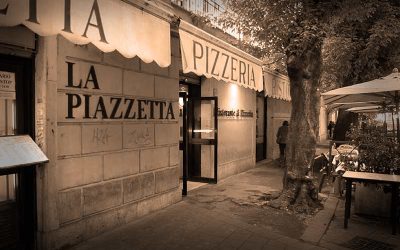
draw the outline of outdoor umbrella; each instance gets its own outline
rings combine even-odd
[[[359,107],[353,107],[345,110],[347,111],[355,113],[382,113],[383,115],[384,121],[384,125],[386,129],[388,128],[387,117],[386,118],[387,113],[391,114],[392,121],[390,122],[394,136],[395,136],[395,125],[394,120],[393,107],[372,106],[371,106],[363,106]]]
[[[381,106],[363,106],[359,107],[353,107],[346,110],[347,111],[353,112],[356,113],[377,113],[382,112],[382,110]]]
[[[370,81],[345,87],[332,90],[322,94],[325,104],[331,107],[341,107],[345,105],[347,108],[356,107],[376,105],[395,105],[397,116],[396,120],[397,126],[397,134],[398,140],[400,143],[399,114],[399,103],[400,81],[400,74],[397,69],[394,69],[393,73],[387,76]]]

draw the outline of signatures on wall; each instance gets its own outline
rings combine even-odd
[[[129,132],[128,135],[128,143],[137,145],[138,146],[147,146],[152,145],[153,141],[152,139],[152,135],[150,132],[148,126],[147,128],[135,129]]]
[[[140,125],[125,125],[124,130],[124,147],[133,148],[150,146],[154,145],[154,127],[151,125],[147,125],[144,124]]]
[[[109,139],[111,136],[109,133],[108,128],[94,128],[93,131],[92,138],[92,142],[98,145],[104,145],[108,144],[109,140]]]

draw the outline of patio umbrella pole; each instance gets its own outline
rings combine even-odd
[[[396,119],[397,127],[397,141],[400,145],[400,135],[399,118],[399,100],[398,91],[396,91],[395,94],[395,102],[397,115]]]
[[[396,136],[395,126],[394,117],[394,110],[395,109],[391,108],[391,112],[392,122],[392,126],[393,138],[397,137]]]
[[[387,118],[386,115],[385,110],[383,110],[384,118],[384,122],[385,136],[387,136],[388,130],[387,122]]]

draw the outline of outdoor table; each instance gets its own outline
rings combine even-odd
[[[398,175],[381,174],[373,173],[346,171],[342,177],[346,179],[346,192],[345,211],[344,224],[344,228],[347,228],[348,224],[348,219],[350,218],[351,198],[352,186],[352,182],[378,183],[391,184],[392,189],[391,210],[391,217],[390,217],[392,225],[392,234],[395,235],[396,233],[396,222],[398,191],[400,180],[400,176]]]

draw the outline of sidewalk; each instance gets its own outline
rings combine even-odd
[[[294,216],[283,211],[274,209],[263,205],[263,201],[258,199],[263,195],[278,192],[282,187],[282,169],[276,166],[275,162],[269,162],[258,166],[254,169],[229,178],[215,185],[207,185],[189,192],[188,196],[178,203],[126,225],[92,239],[73,248],[74,250],[100,249],[232,249],[324,249],[317,246],[303,242],[300,238],[306,229],[304,223]]]
[[[328,230],[320,242],[320,246],[330,249],[366,249],[371,250],[376,249],[385,250],[394,249],[400,249],[400,238],[399,234],[395,235],[391,235],[391,227],[389,218],[369,217],[356,215],[353,210],[349,220],[348,229],[344,229],[344,212],[345,202],[343,199],[339,199],[339,204],[336,210],[334,218],[331,222]],[[352,206],[352,211],[354,207]]]
[[[73,248],[74,250],[129,249],[257,249],[363,249],[371,250],[378,249],[400,249],[400,237],[391,235],[389,221],[375,218],[360,217],[352,213],[348,229],[343,229],[344,201],[328,194],[324,203],[325,208],[305,224],[295,216],[282,211],[264,205],[264,200],[259,198],[267,194],[273,195],[281,190],[283,170],[277,166],[276,162],[266,162],[244,173],[231,177],[216,184],[206,185],[192,191],[180,202],[121,227],[92,239]]]

